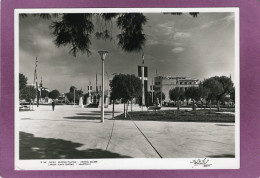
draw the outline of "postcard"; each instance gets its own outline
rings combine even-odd
[[[15,9],[15,170],[130,170],[169,169],[240,169],[240,127],[239,42],[239,8],[86,8],[62,9],[56,8],[42,9]]]

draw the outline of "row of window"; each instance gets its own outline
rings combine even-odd
[[[196,82],[180,82],[180,84],[196,84]]]
[[[180,82],[179,84],[183,85],[182,84],[184,85],[191,84],[196,84],[196,82]],[[160,85],[160,82],[155,82],[155,85]],[[171,84],[176,84],[172,82]],[[178,82],[175,83],[178,84]]]
[[[159,87],[155,87],[155,91],[160,91],[162,89]],[[181,89],[185,91],[190,87],[182,87]]]

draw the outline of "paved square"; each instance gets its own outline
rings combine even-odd
[[[58,105],[53,112],[51,106],[34,106],[35,111],[29,111],[19,112],[20,150],[20,159],[58,159],[103,158],[126,158],[130,157],[137,158],[186,158],[209,157],[234,157],[235,153],[235,123],[212,123],[178,122],[148,121],[112,120],[112,105],[105,109],[105,122],[100,124],[100,108],[82,108],[66,105],[63,106]],[[123,112],[123,105],[115,105],[116,116]],[[143,110],[134,104],[133,111],[139,111]]]

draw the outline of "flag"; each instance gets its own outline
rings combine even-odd
[[[142,63],[144,66],[144,52],[142,55]]]

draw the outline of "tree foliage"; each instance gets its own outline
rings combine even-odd
[[[60,96],[60,92],[57,90],[52,90],[48,95],[48,97],[52,99],[56,99]]]
[[[185,93],[183,88],[177,87],[175,88],[170,90],[169,92],[169,96],[171,100],[173,100],[178,101],[177,108],[178,112],[180,109],[180,100],[184,100],[185,96]]]
[[[41,93],[41,97],[44,98],[48,97],[49,92],[46,90],[42,90]]]
[[[192,101],[192,106],[193,110],[196,110],[196,108],[194,104],[194,101],[198,102],[200,100],[205,97],[206,97],[207,93],[206,94],[207,90],[201,87],[190,87],[185,91],[185,95],[186,99],[191,99]]]
[[[185,93],[183,89],[179,87],[175,87],[177,88],[172,89],[169,91],[169,95],[170,99],[175,101],[179,100],[183,100],[185,97]]]
[[[230,95],[230,99],[234,101],[235,101],[235,88],[234,86],[231,90]]]
[[[67,99],[68,97],[69,102],[74,102],[74,88],[75,90],[75,102],[78,103],[79,102],[79,98],[83,96],[83,91],[80,89],[79,91],[75,86],[71,86],[68,93],[66,93]]]
[[[208,99],[209,100],[217,100],[218,106],[218,110],[220,110],[220,106],[219,102],[224,100],[227,95],[231,93],[233,87],[233,83],[231,79],[225,76],[216,76],[207,79],[203,81],[203,87],[209,90]]]
[[[119,40],[118,44],[123,50],[127,52],[138,51],[142,50],[143,47],[146,39],[144,34],[143,33],[143,26],[146,22],[147,20],[145,16],[141,13],[129,13],[125,14],[122,14],[118,17],[117,22],[118,27],[122,30],[120,35],[119,33],[117,36]]]
[[[20,99],[24,99],[29,102],[32,100],[34,100],[36,97],[36,89],[32,86],[26,86],[26,87],[22,89],[20,95]]]
[[[214,99],[219,101],[223,100],[226,95],[230,93],[233,87],[233,83],[230,78],[229,78],[225,76],[216,76],[207,79],[203,81],[203,87],[209,90],[209,93],[208,98],[212,100],[214,100]]]
[[[70,45],[71,47],[70,53],[76,56],[77,52],[82,51],[80,52],[85,52],[89,55],[91,53],[89,49],[91,44],[90,37],[91,39],[91,34],[94,30],[94,26],[91,20],[92,16],[92,14],[63,14],[61,18],[61,20],[53,22],[50,27],[53,31],[52,32],[55,38],[54,41],[55,43],[58,47],[63,46]]]
[[[185,95],[186,99],[191,99],[197,101],[198,101],[202,98],[202,94],[201,89],[203,88],[195,87],[190,87],[185,91]]]
[[[44,13],[42,14],[32,14],[32,16],[37,16],[43,19],[52,19],[50,26],[51,32],[54,38],[54,42],[58,47],[62,47],[66,46],[70,48],[69,53],[76,57],[77,52],[87,53],[88,56],[92,53],[90,49],[92,44],[91,40],[93,36],[97,39],[108,40],[114,40],[113,33],[114,29],[113,28],[113,23],[115,22],[119,30],[119,34],[116,35],[118,41],[117,44],[123,51],[128,52],[138,52],[144,49],[146,40],[146,36],[144,32],[143,27],[147,21],[147,17],[142,13],[78,13],[56,14],[48,14]],[[192,17],[197,17],[198,12],[193,12],[189,13]],[[179,15],[183,14],[179,12],[180,13],[165,13],[163,14]],[[28,14],[20,14],[23,18],[28,16]]]
[[[125,103],[126,102],[133,99],[134,98],[139,98],[137,97],[141,96],[141,80],[137,77],[135,75],[131,75],[127,74],[128,75],[122,74],[118,74],[117,76],[116,74],[110,84],[111,92],[111,98],[116,99],[123,99]]]
[[[143,26],[146,22],[146,18],[143,14],[139,13],[134,13],[118,14],[114,13],[106,14],[98,14],[78,13],[76,14],[62,14],[60,20],[55,21],[50,25],[56,46],[60,47],[63,46],[70,46],[70,52],[74,57],[78,52],[87,53],[89,56],[91,53],[90,48],[92,44],[91,39],[94,32],[95,39],[111,40],[113,39],[112,34],[112,29],[113,25],[112,20],[117,17],[116,22],[118,27],[121,31],[121,33],[117,35],[118,39],[118,46],[122,48],[125,52],[139,51],[143,48],[145,41],[145,36],[143,33]],[[96,19],[96,26],[93,24]]]
[[[27,80],[27,78],[24,74],[20,73],[19,74],[19,91],[23,90],[26,86],[28,78]]]

